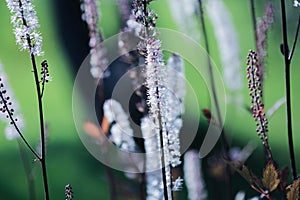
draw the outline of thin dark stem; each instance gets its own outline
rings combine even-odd
[[[208,62],[209,75],[212,92],[214,103],[214,104],[216,108],[218,123],[220,127],[220,129],[223,123],[220,108],[218,101],[216,90],[212,65],[209,55],[210,55],[210,51],[209,46],[207,33],[204,19],[203,14],[202,2],[203,1],[199,0],[200,12],[201,13],[200,18],[203,31],[203,34],[205,42],[205,47],[207,52]],[[224,146],[225,152],[228,152],[229,148],[229,144],[228,144],[226,136],[225,137],[224,129],[222,129],[221,138]]]
[[[49,200],[49,193],[47,175],[46,160],[45,141],[45,129],[43,111],[42,98],[41,94],[41,90],[39,81],[37,68],[34,54],[31,53],[31,59],[33,70],[36,87],[36,88],[38,103],[39,116],[40,126],[41,146],[41,160],[40,158],[41,163],[43,178],[45,195],[45,199],[48,200]]]
[[[252,24],[254,33],[254,37],[255,41],[256,50],[258,49],[257,44],[257,39],[258,41],[257,34],[257,24],[255,10],[255,5],[254,0],[250,0],[251,16],[252,20]]]
[[[22,140],[25,144],[38,160],[40,160],[41,159],[39,155],[37,153],[31,146],[26,139],[17,125],[12,115],[9,111],[9,109],[5,99],[4,98],[3,94],[0,91],[0,97],[4,104],[5,110],[7,111],[9,118],[11,121],[11,122],[15,129],[18,133]]]
[[[166,178],[165,161],[164,148],[165,148],[164,144],[164,140],[162,128],[161,111],[160,113],[161,107],[160,109],[160,104],[158,104],[158,112],[159,128],[160,140],[161,154],[162,174],[163,183],[164,189],[164,199],[168,199],[167,182]],[[157,98],[159,98],[159,91],[157,86],[156,88]]]
[[[115,180],[113,175],[112,170],[111,168],[105,165],[105,169],[109,184],[110,198],[111,200],[115,200],[117,199],[116,192],[115,188],[116,186]]]
[[[141,178],[140,193],[140,199],[142,200],[146,200],[146,175],[145,173],[141,173]]]
[[[19,139],[18,142],[18,147],[20,152],[20,156],[23,164],[24,170],[25,173],[28,186],[29,198],[31,200],[36,200],[35,195],[34,178],[32,174],[32,171],[30,165],[28,161],[29,160],[25,150]]]
[[[34,75],[34,79],[36,87],[36,89],[38,104],[39,117],[40,127],[41,148],[41,154],[40,159],[42,171],[44,187],[45,197],[46,200],[49,200],[49,194],[46,165],[45,144],[45,133],[44,118],[43,113],[42,94],[39,80],[37,67],[36,63],[35,56],[32,50],[33,49],[33,45],[31,41],[30,35],[26,35],[28,36],[26,37],[30,52],[30,57],[32,65]],[[20,9],[22,20],[24,26],[28,27],[26,19],[25,20],[23,9]],[[19,0],[19,8],[23,8],[22,2]]]
[[[220,108],[218,100],[217,95],[214,77],[212,65],[210,58],[210,51],[209,46],[208,39],[205,22],[203,14],[203,11],[202,0],[199,0],[200,13],[200,17],[203,33],[205,44],[205,46],[207,53],[208,64],[209,76],[212,92],[215,107],[216,107],[217,116],[219,127],[221,130],[222,128],[221,134],[221,138],[224,150],[225,158],[230,160],[230,158],[228,154],[229,149],[229,145],[226,137],[225,132],[222,126],[223,124]],[[226,168],[227,174],[227,178],[226,178],[228,190],[228,198],[232,200],[232,192],[231,177],[229,173],[230,170],[228,164]]]
[[[291,162],[292,174],[294,181],[297,177],[296,166],[294,150],[293,138],[292,127],[292,121],[291,104],[291,100],[290,73],[290,69],[289,50],[288,46],[287,27],[286,20],[285,1],[281,0],[281,6],[282,22],[282,26],[283,46],[284,56],[285,66],[286,86],[286,99],[287,107],[286,105],[287,113],[288,139],[290,158]]]
[[[293,57],[296,46],[298,39],[299,32],[300,26],[300,15],[299,13],[298,22],[295,35],[292,47],[289,55],[288,59],[291,63]]]

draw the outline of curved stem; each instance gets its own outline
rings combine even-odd
[[[221,127],[223,123],[219,104],[217,96],[215,82],[214,77],[212,64],[209,55],[210,57],[210,51],[209,46],[207,33],[204,19],[203,15],[202,0],[199,0],[200,12],[201,13],[200,18],[203,31],[204,38],[205,42],[205,46],[207,53],[208,61],[208,65],[209,75],[212,92],[213,97],[214,101],[214,104],[216,108],[216,112],[219,126]],[[225,152],[228,152],[229,148],[229,145],[227,139],[225,135],[224,128],[221,133],[221,138],[224,146]]]
[[[293,179],[295,180],[297,177],[296,166],[294,148],[293,140],[292,127],[292,123],[291,102],[291,95],[290,90],[291,92],[290,81],[290,68],[289,51],[288,44],[287,31],[286,16],[285,5],[285,1],[281,0],[281,4],[282,24],[283,46],[284,54],[285,67],[286,87],[286,98],[287,108],[286,106],[287,112],[287,117],[288,135],[288,139],[289,149],[291,164]]]
[[[300,15],[299,13],[298,24],[296,30],[296,31],[292,47],[289,55],[288,59],[291,63],[292,57],[293,57],[296,46],[298,39],[299,32],[300,26]]]
[[[17,125],[12,115],[9,111],[9,109],[5,99],[4,98],[3,94],[0,91],[0,97],[4,104],[5,110],[7,111],[9,118],[10,119],[12,124],[17,132],[21,138],[22,140],[25,144],[38,160],[41,160],[41,158],[37,153],[31,146],[26,139]]]

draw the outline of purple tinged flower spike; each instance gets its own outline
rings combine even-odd
[[[261,139],[263,142],[267,158],[270,159],[272,158],[271,151],[268,143],[268,139],[267,135],[268,131],[268,121],[265,114],[264,103],[263,105],[262,99],[263,95],[262,90],[262,85],[259,72],[258,61],[257,53],[251,50],[250,51],[247,57],[247,71],[248,87],[250,90],[251,102],[252,104],[251,109],[253,113],[253,117],[256,122],[257,128],[256,130],[258,135]]]

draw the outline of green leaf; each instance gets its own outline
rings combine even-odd
[[[299,198],[299,190],[300,178],[299,178],[295,180],[294,180],[292,184],[287,187],[286,190],[288,191],[287,194],[287,200],[298,200]]]
[[[279,172],[276,168],[274,162],[270,161],[269,161],[266,166],[265,171],[264,169],[262,181],[264,187],[270,191],[268,192],[271,192],[275,190],[280,182],[279,173]]]

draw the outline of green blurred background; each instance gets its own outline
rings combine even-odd
[[[43,37],[43,48],[46,55],[38,59],[39,62],[47,58],[53,80],[47,85],[44,98],[45,114],[46,121],[49,126],[49,139],[47,151],[47,159],[50,190],[52,199],[64,199],[64,186],[69,183],[73,186],[75,199],[109,199],[109,190],[103,165],[90,155],[81,142],[75,129],[72,111],[72,93],[74,77],[74,69],[78,68],[74,63],[67,52],[59,29],[56,8],[53,1],[47,0],[34,0],[41,27],[40,31]],[[20,104],[20,108],[24,116],[26,128],[24,132],[31,144],[37,144],[39,136],[37,109],[34,84],[30,66],[30,61],[27,52],[20,52],[15,44],[15,40],[10,22],[10,15],[5,2],[1,0],[0,5],[1,18],[0,23],[0,59],[4,67],[16,98]],[[242,92],[243,104],[228,103],[225,126],[226,132],[230,133],[232,146],[244,147],[250,140],[259,145],[246,163],[256,172],[260,174],[263,167],[263,152],[261,143],[256,134],[254,121],[244,105],[250,106],[247,85],[247,81],[244,77],[244,88]],[[4,122],[0,123],[0,199],[28,199],[27,185],[18,147],[17,142],[7,140],[4,133]],[[284,63],[279,48],[281,41],[281,24],[279,8],[279,1],[274,1],[275,13],[275,22],[272,29],[269,33],[268,46],[268,57],[266,61],[267,75],[265,82],[265,105],[267,110],[279,99],[285,96]],[[245,67],[247,51],[255,48],[250,14],[249,1],[243,1],[223,0],[231,13],[232,19],[238,34],[243,75],[246,76]],[[285,103],[269,121],[269,140],[275,157],[281,168],[289,165],[288,148],[287,144]],[[297,48],[292,65],[292,100],[294,137],[297,159],[300,155],[300,134],[299,112],[300,106],[297,102],[300,96],[297,91],[300,81],[298,77],[300,68],[299,48]],[[115,0],[101,0],[100,8],[101,16],[100,24],[106,38],[118,33],[121,25],[117,4]],[[150,5],[159,15],[157,27],[179,30],[172,18],[166,0],[157,0]],[[193,79],[192,71],[186,62],[187,77],[194,85],[195,91],[202,91],[197,94],[200,102],[199,109],[210,107],[205,86],[201,80]],[[291,43],[295,31],[299,9],[292,7],[293,0],[289,0],[287,5],[289,36],[289,42]],[[240,176],[234,175],[234,192],[241,190],[247,191],[250,196],[255,194]],[[36,179],[35,186],[37,194],[37,199],[42,199],[43,194],[41,176],[38,163],[29,163],[36,168]],[[217,196],[213,178],[208,173],[204,175],[209,193],[209,199],[223,199]],[[210,21],[206,18],[208,26],[209,40],[211,47],[217,47],[216,41]],[[220,70],[222,71],[218,48],[211,48],[211,56]],[[257,16],[262,16],[267,0],[257,1]],[[135,186],[136,183],[127,180],[121,172],[113,172],[123,181],[128,181],[130,186]],[[185,189],[181,195],[181,199],[185,199]],[[64,7],[66,14],[72,8]],[[78,34],[74,32],[75,37],[82,42]],[[203,36],[199,42],[203,45]],[[29,159],[33,158],[28,151]],[[194,105],[187,105],[192,109]],[[224,188],[220,183],[219,187]]]

